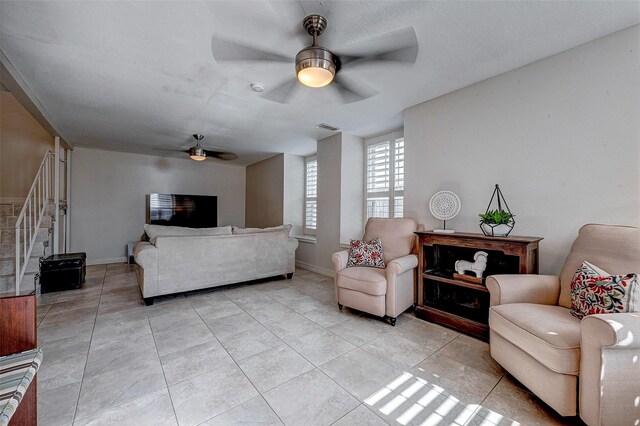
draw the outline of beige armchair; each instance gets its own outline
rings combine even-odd
[[[395,325],[397,317],[403,312],[414,305],[415,270],[418,263],[417,257],[414,253],[416,222],[412,219],[392,219],[370,218],[367,222],[363,239],[367,241],[376,238],[381,238],[386,268],[358,267],[346,268],[349,250],[333,253],[332,258],[335,268],[335,283],[336,299],[341,310],[345,306],[388,319],[391,325]]]
[[[587,425],[637,425],[640,415],[640,313],[625,313],[587,316],[581,321],[570,314],[570,285],[573,274],[585,260],[613,274],[640,273],[640,228],[590,224],[581,228],[562,269],[560,276],[536,275],[500,275],[488,277],[486,282],[491,297],[489,317],[491,354],[504,368],[562,416],[580,416]]]

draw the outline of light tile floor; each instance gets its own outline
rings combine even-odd
[[[507,374],[490,357],[486,343],[404,314],[395,327],[349,309],[340,312],[334,300],[332,279],[299,269],[292,280],[276,279],[161,298],[150,308],[143,305],[132,267],[124,264],[88,266],[86,284],[79,290],[42,295],[38,299],[38,337],[45,356],[38,377],[39,425],[229,425],[233,424],[292,425],[547,425],[578,423],[576,419],[561,419]]]

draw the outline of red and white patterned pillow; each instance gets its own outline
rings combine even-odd
[[[580,319],[587,315],[598,314],[630,312],[636,312],[640,310],[640,287],[638,283],[638,275],[634,273],[626,275],[611,275],[596,266],[584,261],[572,278],[571,287],[571,314]]]
[[[359,240],[350,240],[350,247],[349,256],[347,264],[347,267],[370,267],[385,268],[382,244],[381,239],[377,238],[368,242]]]

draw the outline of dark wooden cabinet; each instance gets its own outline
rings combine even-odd
[[[488,322],[489,294],[484,282],[487,276],[501,274],[515,274],[538,273],[539,242],[543,238],[535,237],[493,237],[472,233],[457,233],[447,234],[430,231],[416,232],[419,239],[419,262],[416,316],[423,319],[446,326],[488,341]],[[460,260],[473,261],[474,255],[478,251],[484,251],[488,253],[486,269],[480,282],[455,278],[455,261]]]
[[[26,296],[6,297],[0,297],[0,357],[37,348],[36,309],[36,295],[27,295]],[[10,421],[10,425],[37,425],[37,374],[28,388]]]

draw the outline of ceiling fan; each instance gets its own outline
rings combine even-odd
[[[186,150],[178,149],[180,150],[172,149],[157,149],[167,151],[177,151],[181,152],[188,153],[191,159],[197,161],[204,161],[207,157],[221,159],[219,160],[229,161],[237,159],[238,155],[234,153],[223,151],[206,149],[201,146],[201,142],[204,138],[204,135],[198,134],[194,134],[192,135],[196,142],[195,145]]]
[[[296,76],[265,92],[264,98],[281,103],[288,103],[300,86],[298,82],[308,87],[317,88],[329,86],[337,89],[345,103],[356,102],[373,96],[378,92],[367,84],[351,76],[337,74],[346,66],[353,67],[375,62],[386,62],[415,63],[418,50],[417,36],[413,27],[408,27],[388,33],[373,37],[357,44],[361,46],[361,53],[340,53],[318,45],[318,38],[327,27],[327,20],[319,14],[310,14],[303,19],[303,27],[312,38],[312,44],[299,51],[295,58]],[[240,43],[222,39],[212,38],[212,49],[216,62],[231,61],[243,61],[292,62],[293,58],[256,48]]]

